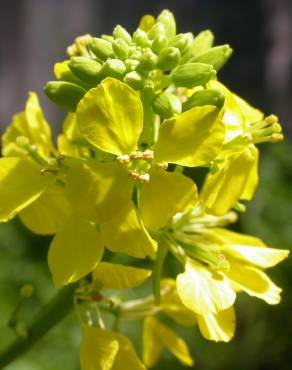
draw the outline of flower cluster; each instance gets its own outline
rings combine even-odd
[[[0,160],[0,221],[5,222],[17,215],[28,228],[37,234],[54,235],[49,251],[48,262],[56,288],[80,281],[76,294],[76,306],[82,325],[81,370],[138,369],[154,366],[165,346],[183,365],[192,366],[193,362],[185,342],[158,318],[165,314],[181,326],[197,326],[204,337],[210,340],[227,342],[233,337],[235,328],[234,300],[241,290],[270,304],[279,304],[281,289],[270,280],[265,271],[288,256],[287,250],[269,248],[260,239],[228,230],[225,226],[237,220],[237,212],[245,211],[244,201],[251,200],[258,183],[258,143],[277,142],[283,138],[277,117],[273,115],[266,117],[218,81],[217,72],[231,55],[231,48],[227,45],[213,47],[213,34],[207,30],[194,37],[192,33],[176,34],[176,24],[171,12],[164,10],[158,17],[144,16],[132,36],[121,26],[116,26],[112,34],[96,38],[89,35],[78,37],[68,49],[69,59],[54,66],[57,80],[47,84],[44,90],[51,100],[68,111],[56,148],[53,143],[49,126],[44,117],[35,93],[30,93],[25,110],[15,116],[2,138],[3,156]],[[138,356],[130,340],[118,332],[116,323],[111,331],[105,327],[102,311],[110,312],[117,319],[143,319],[143,362]],[[151,277],[153,282],[153,294],[130,301],[119,301],[106,292],[136,287]],[[146,259],[152,268],[147,269],[114,263],[108,256],[123,253],[132,257],[136,264],[137,259]],[[208,172],[199,191],[185,168],[204,167]],[[168,253],[181,267],[181,273],[163,279],[164,266]]]

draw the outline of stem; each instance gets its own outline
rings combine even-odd
[[[49,330],[59,323],[74,307],[74,300],[73,300],[76,287],[76,283],[71,285],[60,290],[53,299],[44,306],[35,317],[34,319],[26,329],[27,335],[26,337],[17,337],[7,348],[0,352],[0,369],[2,369],[27,351],[46,334]]]

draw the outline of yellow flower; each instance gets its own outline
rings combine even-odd
[[[85,326],[81,329],[83,333],[80,351],[81,370],[145,370],[146,368],[138,357],[134,348],[130,340],[125,336],[113,331],[106,329],[102,329],[90,326]]]
[[[173,231],[169,235],[169,240],[183,251],[184,256],[182,260],[185,264],[185,271],[177,276],[177,288],[180,298],[187,308],[200,315],[216,314],[227,309],[233,305],[237,291],[243,290],[250,295],[260,298],[271,304],[276,304],[280,302],[280,295],[281,289],[272,282],[263,270],[276,265],[288,256],[289,251],[285,250],[269,248],[259,239],[217,227],[232,218],[227,216],[218,217],[194,211],[184,218],[181,214],[174,220]],[[184,219],[183,223],[179,222]]]

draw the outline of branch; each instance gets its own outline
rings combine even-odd
[[[7,348],[0,352],[0,369],[2,369],[20,356],[26,352],[48,332],[52,328],[60,322],[72,309],[74,305],[74,301],[73,300],[76,287],[75,283],[61,289],[52,300],[45,305],[35,317],[31,324],[26,328],[27,332],[27,338],[17,337]]]

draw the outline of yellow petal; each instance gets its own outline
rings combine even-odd
[[[206,165],[217,156],[224,140],[225,131],[223,123],[217,119],[219,111],[213,106],[206,106],[202,107],[196,107],[164,122],[160,127],[158,139],[154,147],[155,157],[157,161],[161,161],[193,167]]]
[[[216,314],[208,314],[204,316],[198,315],[197,319],[199,328],[201,333],[206,339],[211,340],[218,342],[221,341],[225,342],[229,342],[234,336],[236,320],[235,315],[234,309],[235,308],[231,307],[227,309],[222,311],[221,311]]]
[[[200,195],[200,199],[205,206],[208,212],[218,215],[224,215],[233,207],[238,200],[243,199],[250,199],[254,193],[258,180],[257,176],[254,178],[254,165],[257,160],[250,152],[248,149],[247,151],[233,154],[225,161],[217,172],[208,174],[201,192]]]
[[[246,265],[230,260],[230,271],[225,273],[228,278],[236,285],[241,289],[249,294],[249,295],[257,297],[264,300],[269,304],[278,304],[281,299],[280,294],[282,289],[275,285],[264,272],[254,267]]]
[[[123,166],[116,163],[97,163],[89,160],[88,162],[74,166],[68,171],[67,180],[67,191],[68,197],[76,210],[87,218],[98,223],[107,221],[116,215],[130,201],[132,194],[133,184],[129,178],[127,171]]]
[[[249,235],[237,233],[226,229],[215,228],[208,232],[211,238],[215,236],[215,240],[224,245],[224,254],[228,254],[234,258],[247,262],[262,268],[267,268],[272,267],[279,263],[287,257],[289,253],[289,250],[278,249],[272,248],[267,247],[261,240],[255,237]]]
[[[150,182],[144,185],[141,192],[141,212],[143,221],[146,227],[153,230],[165,226],[176,213],[186,211],[191,208],[196,204],[198,198],[196,186],[192,180],[181,174],[173,172],[171,173],[159,168],[152,170],[150,176]]]
[[[177,282],[177,288],[178,294],[184,305],[189,309],[197,314],[204,315],[211,313],[216,313],[232,306],[236,297],[226,278],[224,278],[222,274],[213,272],[213,273],[200,264],[194,261],[190,261],[186,263],[185,272],[178,275],[176,280]]]
[[[55,286],[59,287],[63,285],[77,281],[85,276],[95,268],[102,257],[104,248],[101,236],[94,226],[82,218],[74,214],[67,222],[64,226],[55,236],[52,242],[49,250],[48,259],[49,266],[52,274]]]
[[[156,320],[152,317],[150,316],[145,318],[143,326],[143,361],[148,368],[153,367],[158,361],[161,355],[162,351],[162,347],[160,342],[159,342],[157,334],[155,330]]]
[[[197,322],[196,315],[191,311],[184,306],[181,301],[178,295],[176,287],[176,281],[173,279],[166,278],[161,280],[160,284],[161,288],[161,303],[160,305],[163,310],[163,312],[178,324],[183,326],[190,327],[195,326]]]
[[[132,343],[127,337],[116,332],[111,331],[113,338],[117,340],[119,344],[119,350],[115,359],[115,361],[111,369],[114,370],[147,370],[137,355]]]
[[[103,151],[119,155],[124,154],[128,154],[136,150],[138,140],[142,130],[143,124],[143,111],[142,104],[138,95],[133,89],[121,81],[111,78],[106,78],[97,87],[90,90],[87,93],[79,103],[77,107],[76,115],[78,128],[83,136],[92,144]]]
[[[116,215],[116,217],[107,222],[100,225],[101,232],[105,242],[106,247],[113,252],[117,252],[126,253],[134,257],[141,258],[145,258],[145,256],[154,254],[157,248],[157,244],[150,236],[143,224],[133,204],[131,202]]]
[[[112,369],[113,364],[117,355],[119,348],[119,344],[117,340],[113,337],[109,331],[93,327],[88,326],[84,326],[82,332],[83,332],[81,344],[80,349],[80,356],[81,370],[108,370]]]
[[[101,283],[103,288],[114,289],[122,289],[133,288],[141,284],[151,275],[152,271],[144,269],[127,266],[119,264],[115,264],[106,262],[100,262],[93,272],[93,279]]]
[[[185,366],[193,366],[194,362],[190,354],[187,346],[185,342],[181,338],[177,336],[175,332],[168,327],[161,323],[153,317],[150,317],[145,320],[148,320],[148,323],[152,321],[151,325],[155,333],[158,340],[166,348]]]
[[[35,233],[44,235],[55,234],[62,227],[72,210],[71,206],[65,196],[65,192],[64,187],[56,183],[46,189],[40,197],[34,202],[20,212],[19,217],[26,227]]]
[[[19,212],[37,199],[41,195],[48,185],[50,185],[55,180],[55,176],[49,173],[42,174],[39,166],[28,160],[19,158],[9,158],[0,158],[0,222],[5,222],[11,219]]]
[[[26,156],[27,152],[16,144],[17,137],[24,136],[29,140],[29,145],[33,145],[38,153],[45,158],[49,157],[50,153],[54,151],[51,138],[51,133],[50,128],[44,116],[37,96],[34,92],[30,92],[26,105],[25,111],[15,115],[11,123],[6,130],[2,137],[2,150],[3,156]]]

